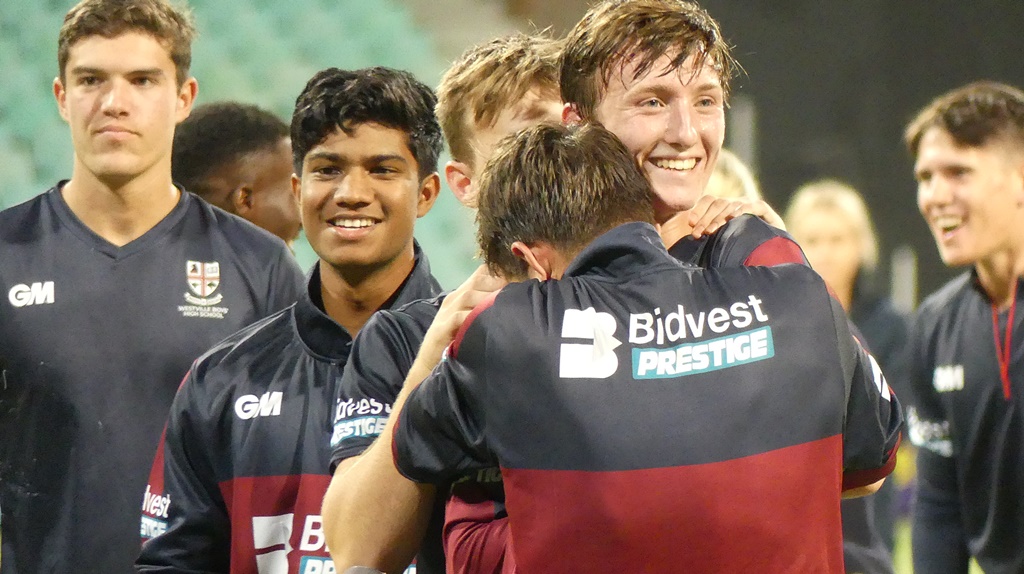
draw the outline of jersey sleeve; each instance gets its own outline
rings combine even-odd
[[[201,398],[196,396],[194,368],[186,378],[173,402],[164,437],[159,446],[143,501],[141,529],[143,546],[135,568],[140,572],[209,573],[230,571],[231,526],[225,503],[218,486],[208,449],[215,443],[204,431],[207,421],[202,418],[209,409]]]
[[[394,312],[385,310],[374,314],[361,330],[355,340],[338,388],[331,443],[332,454],[331,463],[332,470],[345,459],[362,454],[382,431],[391,413],[392,406],[414,361],[428,324],[422,324],[401,311]]]
[[[720,268],[746,266],[773,266],[792,263],[809,266],[807,261],[800,247],[786,231],[773,227],[754,215],[743,215],[730,221],[712,238],[702,257],[701,268]]]
[[[487,335],[476,310],[469,317],[433,372],[409,396],[400,413],[393,435],[393,455],[397,469],[406,477],[416,482],[440,484],[450,482],[471,471],[498,465],[488,449],[484,431]]]
[[[836,333],[844,379],[848,385],[846,414],[843,443],[843,489],[847,490],[872,484],[890,474],[895,466],[897,449],[900,443],[903,424],[902,408],[887,382],[877,362],[852,335],[846,315],[839,303],[829,296]]]
[[[270,315],[295,303],[300,297],[306,287],[304,274],[290,251],[282,244],[275,259],[268,266],[269,281],[264,316]]]

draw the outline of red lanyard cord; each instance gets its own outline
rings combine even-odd
[[[1010,306],[1006,328],[1005,340],[1001,343],[998,325],[998,310],[996,304],[992,304],[993,331],[997,358],[1004,395],[1005,400],[1010,400],[1011,396],[1011,384],[1009,372],[1011,357],[1011,343],[1012,331],[1016,302],[1016,297],[1014,297]]]

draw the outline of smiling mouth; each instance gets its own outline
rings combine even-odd
[[[963,218],[958,216],[942,216],[934,219],[933,223],[943,236],[945,236],[953,233],[962,227],[964,223]]]
[[[378,222],[369,218],[335,218],[328,221],[331,226],[338,227],[344,229],[354,229],[352,230],[370,228]]]
[[[657,167],[663,169],[681,172],[687,172],[693,170],[696,165],[698,160],[695,158],[688,158],[686,159],[658,159],[651,162]]]

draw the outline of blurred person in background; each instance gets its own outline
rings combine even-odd
[[[298,205],[291,188],[292,156],[288,125],[275,115],[254,105],[225,101],[197,106],[175,131],[172,155],[172,177],[176,183],[214,205],[247,220],[279,237],[291,246],[299,234],[301,227]]]
[[[784,216],[787,227],[804,251],[811,265],[824,279],[864,338],[867,347],[878,361],[890,384],[900,397],[907,395],[907,340],[908,318],[897,310],[890,299],[878,292],[873,282],[878,260],[878,241],[868,210],[860,194],[851,186],[835,180],[821,180],[804,185],[792,196]],[[895,481],[889,481],[874,496],[843,502],[844,535],[848,572],[891,572],[897,488]]]
[[[932,233],[943,262],[949,266],[965,266],[969,269],[926,298],[919,306],[910,335],[911,356],[908,434],[918,448],[917,469],[918,486],[912,513],[913,566],[917,574],[964,574],[972,556],[986,573],[1024,573],[1024,409],[1020,408],[1024,390],[1023,312],[1018,316],[1014,311],[1024,295],[1020,279],[1024,272],[1024,90],[993,82],[978,82],[944,93],[922,109],[906,128],[904,139],[914,160],[918,207]]]

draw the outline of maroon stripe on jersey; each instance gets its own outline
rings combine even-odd
[[[679,572],[766,572],[815,573],[844,571],[840,511],[842,436],[836,436],[752,456],[717,463],[628,471],[600,472],[502,469],[516,560],[522,572],[638,572],[675,574]]]
[[[289,572],[299,572],[302,559],[329,560],[320,512],[322,500],[330,481],[330,475],[303,474],[299,475],[236,478],[219,484],[231,521],[231,574],[259,574],[256,556],[262,556],[261,560],[287,561]]]
[[[843,477],[842,486],[844,491],[873,484],[885,478],[894,470],[897,462],[897,452],[902,439],[902,434],[897,439],[897,443],[887,454],[886,462],[881,468],[863,470],[844,473]]]
[[[445,508],[444,545],[447,574],[506,574],[515,572],[515,563],[508,548],[512,538],[508,532],[508,518],[504,516],[498,517],[497,506],[491,491],[475,480],[454,484]]]
[[[490,294],[472,310],[461,325],[449,347],[449,354],[456,356],[460,345],[468,329],[477,316],[485,310],[493,305],[496,298],[500,290]]]
[[[799,246],[789,238],[783,237],[773,237],[758,246],[743,262],[743,266],[772,266],[790,263],[807,265],[806,260]]]

